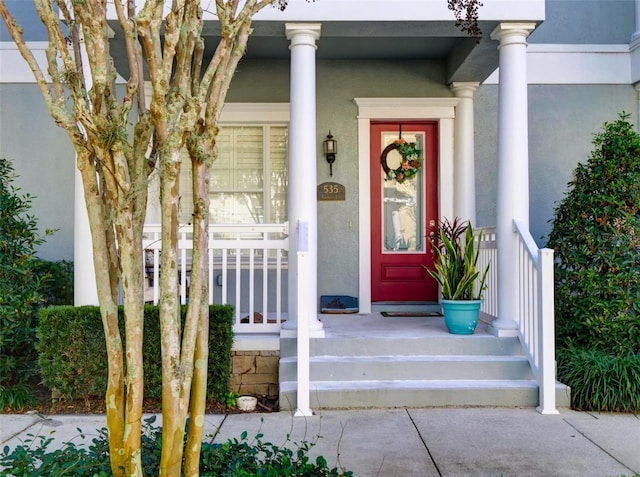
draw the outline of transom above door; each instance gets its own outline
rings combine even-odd
[[[427,237],[437,223],[438,211],[438,163],[438,122],[372,122],[370,127],[371,233],[371,292],[372,302],[400,302],[437,301],[438,293],[437,284],[428,274],[427,269],[433,267],[433,258]],[[402,167],[402,156],[398,148],[392,145],[399,140],[414,144],[419,153],[418,162],[410,161]],[[390,174],[385,173],[382,162]]]

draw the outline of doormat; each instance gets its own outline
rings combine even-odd
[[[440,312],[417,311],[390,312],[383,311],[385,312],[381,312],[381,315],[385,317],[441,317],[443,316]]]
[[[337,295],[321,295],[321,313],[326,314],[347,314],[358,313],[359,310],[358,305],[358,298],[356,297]]]

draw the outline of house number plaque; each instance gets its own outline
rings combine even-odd
[[[344,185],[334,182],[326,182],[318,185],[317,190],[317,201],[334,201],[345,200],[346,196],[346,190]]]

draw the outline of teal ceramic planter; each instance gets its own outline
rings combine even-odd
[[[473,334],[478,323],[479,313],[482,302],[482,300],[441,300],[442,309],[446,326],[449,332],[453,334]]]

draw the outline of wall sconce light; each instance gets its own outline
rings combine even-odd
[[[333,137],[330,130],[329,133],[323,143],[323,151],[325,155],[326,159],[330,166],[330,176],[332,176],[332,166],[336,159],[337,149],[337,141]]]

